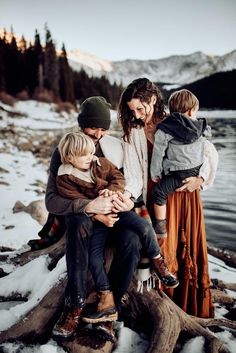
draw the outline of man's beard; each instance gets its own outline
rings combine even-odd
[[[88,135],[93,141],[95,144],[96,145],[98,143],[99,139],[94,136]]]

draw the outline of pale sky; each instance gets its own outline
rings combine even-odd
[[[0,0],[0,28],[4,27],[9,31],[12,24],[15,34],[24,34],[25,38],[32,41],[36,27],[41,35],[41,42],[44,43],[44,24],[46,21],[59,50],[64,41],[67,50],[78,49],[84,52],[90,53],[107,60],[141,59],[156,59],[174,55],[184,55],[199,51],[212,55],[222,55],[236,49],[236,0],[94,0]]]

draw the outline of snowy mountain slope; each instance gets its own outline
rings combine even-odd
[[[110,61],[101,59],[92,54],[82,52],[82,51],[78,50],[74,50],[67,53],[68,58],[70,65],[75,71],[79,71],[83,68],[90,75],[96,76],[100,76],[99,73],[102,75],[107,72],[109,72],[113,70],[112,64]]]
[[[138,77],[146,77],[155,82],[159,82],[180,85],[192,82],[215,73],[225,71],[229,71],[236,68],[236,50],[221,56],[213,56],[205,54],[201,52],[196,52],[190,55],[178,55],[156,60],[129,60],[112,62],[107,60],[100,59],[95,56],[77,51],[69,52],[68,55],[69,62],[72,68],[78,71],[82,68],[91,76],[95,76],[99,77],[104,75],[112,82],[122,83],[126,85],[134,79]]]

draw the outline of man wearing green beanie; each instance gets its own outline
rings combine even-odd
[[[68,279],[65,295],[65,304],[63,313],[54,327],[52,336],[56,339],[67,339],[72,337],[76,332],[79,325],[85,304],[87,292],[86,284],[87,282],[88,258],[88,229],[91,225],[89,217],[94,214],[106,214],[112,212],[120,212],[130,210],[133,206],[133,202],[125,196],[114,204],[111,198],[100,196],[93,200],[89,199],[82,199],[70,200],[62,197],[58,194],[56,186],[56,178],[58,169],[61,164],[60,154],[56,147],[51,159],[48,182],[46,192],[46,205],[51,217],[59,216],[64,218],[66,227],[66,259]],[[86,99],[81,105],[78,120],[81,130],[92,138],[96,146],[96,150],[95,154],[99,157],[105,157],[115,164],[118,168],[122,168],[123,156],[122,142],[114,137],[107,135],[111,120],[110,113],[110,104],[102,96],[95,96]],[[109,274],[109,280],[115,299],[117,307],[120,307],[121,299],[123,295],[128,288],[138,263],[140,256],[139,252],[140,244],[137,234],[128,229],[121,229],[113,234],[112,238],[116,248]]]
[[[111,121],[111,116],[110,109],[111,105],[107,102],[105,98],[100,96],[95,96],[86,99],[81,105],[80,110],[78,117],[78,123],[82,131],[93,139],[96,147],[96,155],[99,157],[104,157],[111,161],[119,169],[121,169],[123,165],[123,149],[121,140],[107,134],[107,130],[109,129]]]
[[[96,97],[91,97],[86,99],[81,105],[80,110],[80,112],[78,116],[78,121],[79,125],[82,129],[90,127],[101,128],[105,129],[103,130],[108,130],[110,126],[111,121],[110,112],[111,105],[107,102],[105,98],[101,96],[94,96]]]

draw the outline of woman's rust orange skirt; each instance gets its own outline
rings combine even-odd
[[[169,269],[172,273],[177,275],[180,283],[176,289],[163,289],[166,293],[179,306],[186,312],[192,315],[204,318],[214,317],[214,307],[211,300],[210,285],[210,281],[208,269],[208,260],[206,236],[205,226],[201,196],[199,191],[194,191],[193,193],[187,192],[174,193],[169,196],[167,206],[167,226],[168,236],[161,247],[162,253],[165,259]]]

